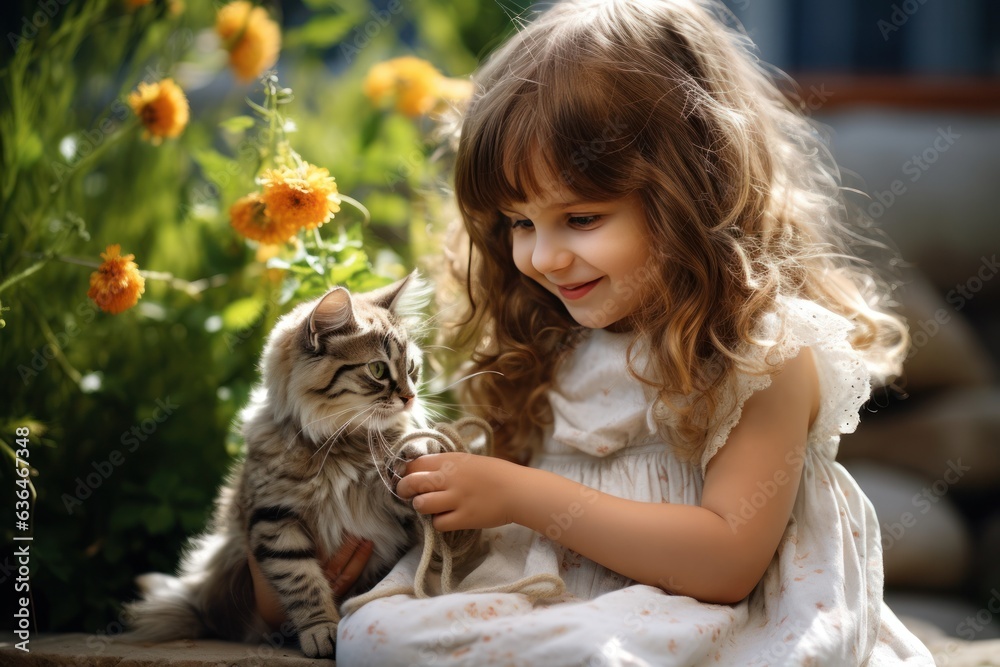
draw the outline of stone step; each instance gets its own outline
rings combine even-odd
[[[165,665],[171,667],[335,667],[335,660],[309,659],[297,650],[288,648],[273,648],[265,644],[258,646],[213,640],[181,640],[157,644],[133,644],[81,633],[74,634],[38,635],[29,640],[30,653],[15,648],[15,640],[6,635],[0,643],[0,665],[14,667],[47,667],[67,665],[78,667],[149,667]],[[1000,640],[962,641],[934,630],[921,636],[934,656],[938,667],[1000,667]]]
[[[297,649],[285,647],[273,648],[267,644],[259,645],[242,644],[215,640],[181,640],[156,644],[134,644],[90,634],[44,634],[32,636],[28,645],[29,653],[16,648],[16,641],[8,632],[0,643],[0,665],[15,667],[50,667],[54,665],[69,665],[81,667],[149,667],[165,665],[171,667],[335,667],[335,660],[308,658]]]

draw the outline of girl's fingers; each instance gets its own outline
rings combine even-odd
[[[277,629],[287,618],[277,593],[264,576],[254,556],[250,553],[248,561],[254,588],[255,604],[257,611],[270,628]]]
[[[416,472],[407,474],[398,484],[396,491],[399,496],[405,499],[421,494],[425,494],[437,490],[437,484],[440,480],[438,474],[433,472]]]
[[[411,474],[416,472],[420,472],[437,470],[441,463],[439,459],[442,455],[440,454],[424,454],[408,462],[405,469],[405,474]]]
[[[331,582],[338,577],[359,547],[362,541],[356,536],[348,534],[345,538],[344,542],[334,555],[328,560],[324,568],[327,577]]]
[[[373,542],[364,539],[360,544],[337,577],[332,580],[331,583],[334,595],[338,597],[346,593],[357,580],[366,566],[373,552]]]
[[[412,505],[414,510],[422,514],[437,514],[449,511],[455,509],[454,503],[451,499],[450,494],[446,492],[433,492],[421,494],[413,498]]]

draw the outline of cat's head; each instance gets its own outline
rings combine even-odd
[[[336,287],[318,299],[301,304],[280,319],[269,337],[262,359],[263,386],[276,419],[294,419],[305,436],[317,443],[323,443],[336,433],[424,425],[423,409],[418,400],[417,389],[421,367],[421,356],[406,327],[412,315],[415,300],[420,298],[423,287],[416,275],[412,274],[394,284],[366,293],[352,294],[344,287]]]

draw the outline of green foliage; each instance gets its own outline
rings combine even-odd
[[[257,356],[274,321],[295,304],[340,283],[356,290],[370,289],[407,273],[428,249],[427,228],[442,222],[441,204],[433,194],[447,175],[428,159],[433,121],[374,108],[361,89],[370,66],[401,54],[425,57],[450,76],[468,75],[486,46],[510,29],[507,15],[495,2],[411,0],[389,13],[357,0],[307,0],[312,17],[287,31],[278,71],[285,93],[274,80],[239,86],[226,72],[226,53],[212,43],[216,4],[189,1],[180,13],[164,0],[130,11],[122,0],[89,0],[57,4],[55,16],[0,55],[0,362],[6,372],[0,394],[0,450],[12,460],[16,428],[29,428],[33,488],[31,588],[41,631],[113,629],[122,602],[134,596],[133,577],[149,570],[172,571],[184,539],[203,527],[218,485],[240,447],[232,423],[257,378]],[[334,174],[340,192],[364,203],[372,219],[347,205],[317,233],[303,232],[268,260],[229,226],[229,206],[256,189],[260,170],[293,154]],[[145,139],[127,98],[138,84],[168,77],[176,79],[191,101],[191,120],[180,136],[156,145]],[[147,272],[145,293],[135,307],[118,315],[106,315],[87,297],[88,279],[106,245],[118,243]],[[24,1],[16,15],[32,17],[39,5]],[[5,465],[0,478],[13,489],[14,465]],[[8,539],[18,532],[10,519],[1,528]],[[6,490],[0,514],[12,515]]]

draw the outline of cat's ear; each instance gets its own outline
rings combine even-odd
[[[321,298],[309,316],[306,331],[308,339],[308,344],[314,351],[320,349],[319,338],[325,334],[353,326],[355,322],[352,302],[350,293],[345,288],[336,287]]]
[[[421,278],[416,269],[404,278],[392,284],[372,292],[371,297],[376,305],[391,311],[404,319],[419,314],[427,302],[431,291]]]

